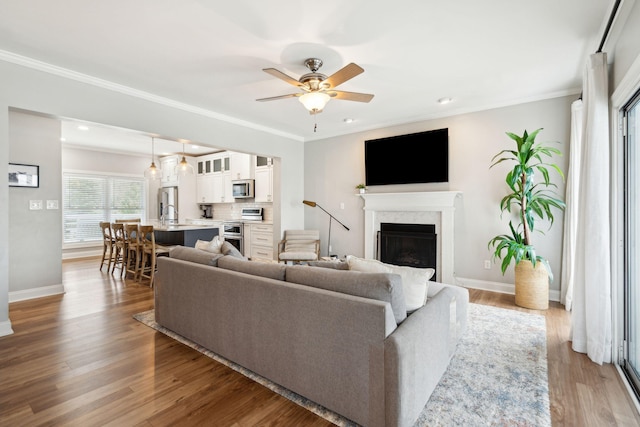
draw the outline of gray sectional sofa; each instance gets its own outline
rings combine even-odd
[[[467,322],[468,292],[465,288],[430,282],[427,304],[407,316],[399,274],[368,273],[316,266],[290,266],[249,261],[230,255],[215,255],[191,248],[175,248],[169,257],[159,257],[155,288],[155,316],[159,324],[252,371],[361,425],[370,426],[412,426],[446,369]]]

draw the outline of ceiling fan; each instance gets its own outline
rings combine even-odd
[[[308,58],[304,63],[311,72],[303,75],[297,80],[274,68],[266,68],[262,70],[267,73],[303,90],[303,92],[272,97],[257,99],[257,101],[270,101],[294,97],[298,97],[301,103],[309,110],[310,114],[316,114],[321,112],[328,101],[332,98],[343,100],[362,102],[370,102],[375,95],[369,94],[341,91],[334,89],[339,85],[364,72],[364,69],[354,63],[350,63],[335,73],[328,77],[318,71],[323,64],[322,60],[315,58]]]

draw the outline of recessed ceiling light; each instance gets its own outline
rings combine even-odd
[[[61,142],[65,142],[66,140],[66,138],[62,137],[60,139]]]
[[[79,130],[84,131],[88,131],[89,129],[90,128],[84,125],[80,125],[76,128]]]
[[[437,100],[438,103],[443,105],[452,102],[452,98],[446,97],[444,97]]]
[[[196,145],[192,145],[190,146],[194,149],[199,149],[200,147]]]
[[[342,120],[346,123],[351,123],[355,120],[351,118],[346,118]]]

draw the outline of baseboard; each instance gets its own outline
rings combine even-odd
[[[467,288],[483,290],[514,295],[515,293],[515,285],[507,283],[495,282],[474,279],[459,277],[455,277],[456,284]],[[560,292],[557,290],[549,290],[549,301],[560,302]]]
[[[7,320],[8,321],[0,322],[0,337],[10,335],[14,333],[11,326],[11,321]]]
[[[36,288],[18,291],[9,292],[8,297],[9,303],[54,295],[65,294],[64,285],[60,284],[59,285],[55,285]]]
[[[102,248],[97,249],[89,248],[85,250],[80,250],[71,252],[67,251],[67,252],[63,251],[62,258],[64,260],[72,260],[76,259],[87,258],[100,257],[102,254]]]

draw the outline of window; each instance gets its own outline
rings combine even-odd
[[[63,243],[67,244],[97,242],[102,240],[102,234],[99,225],[99,221],[106,221],[113,222],[117,219],[146,218],[145,183],[142,178],[102,175],[95,175],[87,173],[65,173],[63,175]]]

